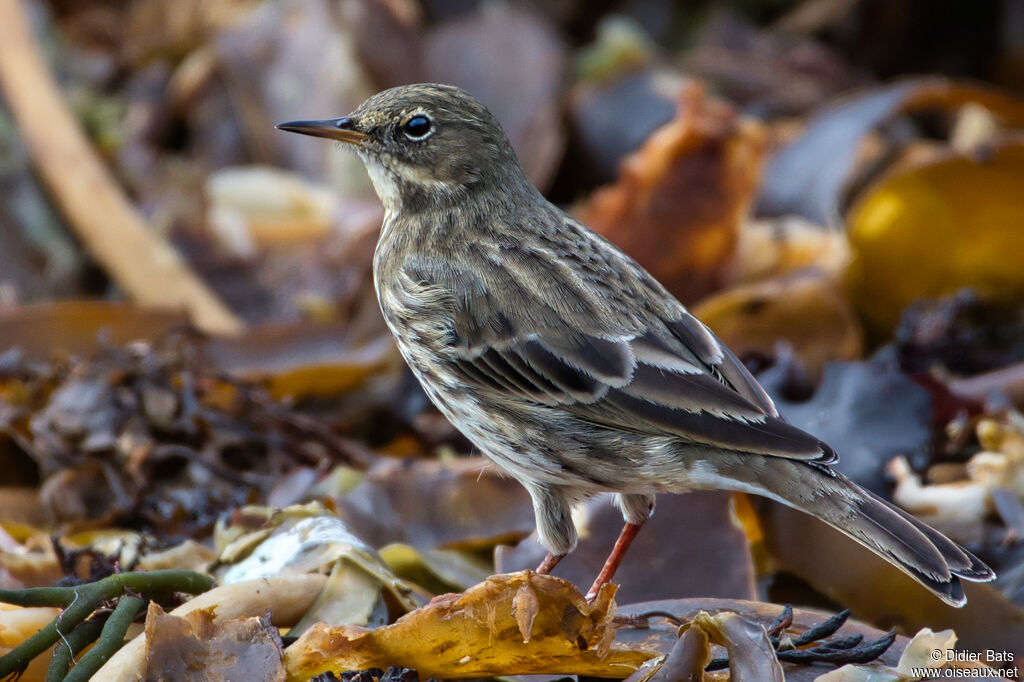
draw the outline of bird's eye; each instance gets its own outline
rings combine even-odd
[[[406,136],[412,139],[422,139],[430,133],[432,126],[431,120],[424,114],[418,114],[413,116],[403,124],[402,129]]]

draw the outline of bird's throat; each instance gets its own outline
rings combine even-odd
[[[376,158],[365,156],[363,158],[367,171],[376,193],[383,205],[388,215],[395,215],[401,207],[401,193],[398,181]]]

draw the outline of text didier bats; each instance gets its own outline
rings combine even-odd
[[[1013,662],[1015,659],[1014,653],[1006,650],[995,650],[987,649],[983,652],[979,652],[950,649],[945,652],[945,661],[965,661],[995,663]]]

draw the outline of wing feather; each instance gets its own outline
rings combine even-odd
[[[715,337],[711,331],[687,311],[677,319],[666,324],[669,328],[697,357],[706,369],[721,376],[735,391],[770,415],[779,416],[777,409],[768,395],[731,351]]]
[[[579,343],[568,353],[557,353],[534,334],[525,340],[505,339],[500,353],[491,348],[459,363],[473,369],[465,374],[488,377],[481,387],[567,410],[587,422],[610,429],[680,437],[689,442],[733,450],[826,462],[833,460],[833,451],[825,444],[766,410],[763,402],[751,400],[727,381],[728,375],[749,376],[731,353],[721,352],[719,367],[730,360],[738,364],[720,371],[700,371],[685,358],[674,359],[665,349],[671,344],[652,342],[650,333],[637,340],[622,340],[615,344],[606,339],[587,339],[585,353]],[[633,366],[627,378],[616,376],[611,381],[595,376],[597,369],[624,369],[622,350],[629,351]],[[749,392],[749,385],[760,388],[752,378],[740,385]],[[595,353],[604,353],[602,362],[598,362]],[[588,367],[581,367],[583,358],[589,358]],[[631,351],[635,344],[641,352]]]

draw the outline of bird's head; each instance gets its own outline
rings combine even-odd
[[[372,96],[349,115],[332,119],[288,122],[277,125],[278,129],[336,140],[352,145],[365,163],[377,193],[387,209],[393,211],[414,209],[459,201],[472,190],[502,189],[525,182],[519,163],[498,121],[479,101],[458,87],[435,84],[418,84],[392,88]]]

